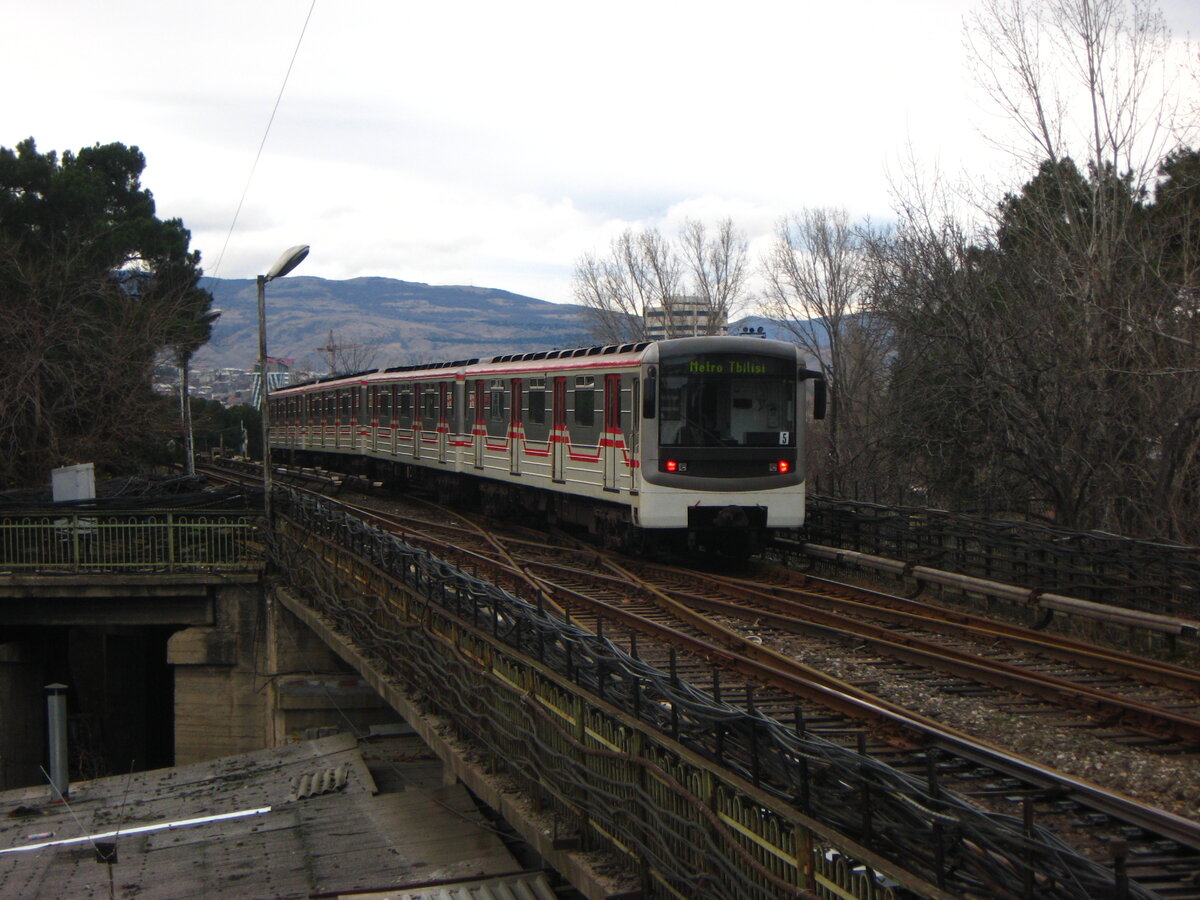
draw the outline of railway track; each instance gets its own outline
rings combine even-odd
[[[947,684],[1003,691],[1078,714],[1116,743],[1138,743],[1174,757],[1195,751],[1200,733],[1195,716],[1198,680],[1192,672],[986,620],[789,573],[769,571],[750,578],[708,574],[609,557],[590,549],[504,528],[505,534],[443,510],[421,515],[381,511],[376,504],[355,504],[357,513],[452,562],[604,637],[627,653],[725,701],[854,748],[901,771],[927,779],[931,793],[949,790],[991,810],[1004,812],[1057,833],[1082,855],[1128,873],[1139,886],[1161,897],[1200,898],[1200,827],[1193,821],[1074,778],[884,700],[864,688],[797,661],[787,648],[797,635],[870,646],[872,653],[912,671],[936,672]],[[990,655],[975,652],[982,644],[992,649]]]

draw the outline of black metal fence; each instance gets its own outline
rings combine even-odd
[[[281,506],[293,525],[272,551],[280,572],[376,662],[380,672],[420,687],[432,707],[472,740],[531,795],[577,825],[585,840],[625,853],[641,867],[646,895],[706,898],[833,896],[826,868],[840,866],[857,885],[850,895],[874,899],[891,893],[860,861],[872,859],[919,894],[934,895],[933,884],[953,895],[1020,899],[1035,882],[1038,897],[1082,900],[1113,895],[1113,875],[1038,828],[1030,830],[1016,817],[985,812],[950,793],[852,750],[753,712],[734,708],[624,653],[610,643],[324,504],[289,493]],[[347,549],[365,568],[327,554],[322,546]],[[1153,896],[1132,885],[1128,897]]]
[[[1094,532],[1076,532],[1020,521],[989,520],[941,510],[883,505],[811,495],[808,499],[805,539],[812,542],[1046,591],[1168,615],[1193,616],[1200,614],[1200,548],[1141,540]]]

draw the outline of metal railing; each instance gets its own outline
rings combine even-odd
[[[192,509],[184,510],[140,510],[133,512],[86,510],[0,511],[0,572],[28,574],[51,573],[166,573],[258,568],[263,562],[257,515],[250,511],[210,511]]]
[[[899,560],[914,566],[923,566],[1167,616],[1195,616],[1200,605],[1200,548],[1094,532],[1078,532],[1029,522],[993,520],[943,510],[888,506],[809,494],[804,539],[814,544]]]
[[[642,870],[645,896],[763,900],[783,896],[897,897],[883,872],[917,896],[1024,897],[1020,873],[1038,873],[1040,897],[1079,900],[1112,894],[1112,873],[1085,859],[1041,828],[1028,829],[1012,817],[985,812],[951,794],[808,731],[800,733],[757,712],[731,707],[622,652],[611,644],[324,504],[288,493],[283,505],[285,525],[270,553],[279,570],[319,615],[362,651],[380,677],[417,686],[431,709],[476,743],[491,763],[515,778],[536,802],[576,825],[583,848],[625,852]],[[826,882],[825,863],[855,876],[855,886]],[[1128,897],[1150,896],[1131,884]]]

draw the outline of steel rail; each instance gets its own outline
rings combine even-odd
[[[719,584],[741,585],[773,596],[782,603],[809,608],[815,602],[900,623],[911,623],[923,628],[999,640],[1068,662],[1087,665],[1108,673],[1127,675],[1185,692],[1192,691],[1200,698],[1200,671],[1083,642],[1078,640],[943,607],[806,574],[797,576],[792,570],[778,569],[771,573],[789,579],[797,577],[800,584],[782,584],[711,574],[703,576]]]
[[[989,659],[913,637],[899,639],[885,629],[832,613],[810,612],[811,618],[801,618],[690,594],[676,594],[686,597],[690,605],[732,618],[754,618],[787,631],[817,633],[838,639],[852,636],[871,645],[885,655],[924,667],[940,670],[975,681],[1090,712],[1115,715],[1115,721],[1151,736],[1184,740],[1200,746],[1200,720],[1114,694],[1105,690],[1057,676],[1034,672],[1012,664]]]
[[[1200,719],[1123,697],[1105,690],[1057,676],[1033,672],[1012,664],[980,657],[917,638],[907,637],[902,640],[886,629],[826,611],[807,609],[805,618],[714,599],[668,587],[669,596],[685,599],[687,606],[738,619],[753,617],[783,630],[798,633],[804,631],[840,638],[850,636],[867,641],[887,655],[921,666],[940,670],[981,683],[1038,697],[1056,704],[1113,715],[1124,725],[1155,737],[1184,740],[1200,745]],[[770,604],[778,598],[743,585],[713,580],[725,590],[738,593],[748,600]],[[606,577],[550,563],[537,562],[529,564],[531,569],[574,573],[597,581]],[[620,577],[606,576],[610,583],[620,585],[625,583]],[[686,576],[710,581],[707,577],[687,572]]]

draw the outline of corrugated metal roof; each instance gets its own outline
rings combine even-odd
[[[425,776],[405,781],[404,791],[380,794],[354,737],[339,735],[217,761],[72,784],[69,807],[49,801],[47,787],[0,792],[0,896],[37,900],[109,896],[108,867],[96,862],[95,841],[116,844],[117,862],[111,871],[121,896],[136,896],[141,900],[285,897],[410,890],[404,897],[449,896],[485,900],[487,893],[448,894],[414,893],[406,886],[476,884],[484,888],[492,876],[509,875],[520,868],[460,785],[445,786]],[[522,875],[509,886],[499,879],[491,896],[543,900],[554,897]]]
[[[495,878],[370,894],[340,895],[340,900],[555,900],[556,896],[544,874],[539,872],[504,876]]]

